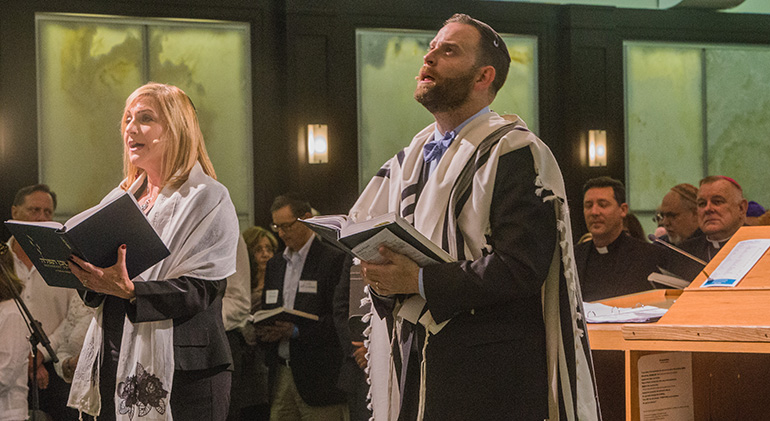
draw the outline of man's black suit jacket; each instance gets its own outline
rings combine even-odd
[[[317,280],[317,293],[297,292],[293,308],[319,316],[319,321],[310,321],[298,324],[298,336],[290,340],[290,364],[295,384],[300,395],[306,404],[313,406],[325,406],[345,402],[345,395],[336,385],[343,356],[333,321],[333,297],[335,288],[339,280],[345,256],[343,252],[315,237],[309,251],[299,280]],[[282,306],[284,277],[286,270],[286,262],[282,253],[278,253],[267,263],[263,296],[263,310]],[[270,384],[274,381],[275,366],[278,362],[278,342],[268,345],[266,361],[270,369]],[[276,303],[268,304],[264,300],[269,290],[277,290],[278,298]]]
[[[499,160],[490,209],[491,234],[488,239],[493,251],[476,260],[426,266],[423,270],[423,283],[428,309],[437,323],[452,319],[439,333],[430,336],[426,352],[426,420],[465,420],[474,419],[497,420],[526,420],[548,418],[546,348],[541,289],[549,271],[556,247],[558,235],[554,204],[537,195],[534,183],[537,177],[530,148],[522,148],[502,156]],[[407,391],[404,404],[399,419],[412,421],[417,395]],[[410,357],[409,368],[420,368],[411,362],[419,359]]]
[[[596,250],[592,240],[575,246],[575,258],[583,300],[592,301],[654,289],[653,285],[647,279],[650,273],[657,271],[659,266],[666,267],[667,263],[664,249],[634,238],[622,231],[617,239],[607,246],[608,254],[600,255]]]

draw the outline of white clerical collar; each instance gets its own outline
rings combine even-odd
[[[726,239],[720,241],[711,239],[706,236],[706,241],[711,244],[712,247],[716,249],[720,249],[722,245],[728,241],[732,237],[729,237]]]
[[[596,247],[597,252],[600,254],[606,254],[608,253],[608,249],[605,245],[604,247]]]

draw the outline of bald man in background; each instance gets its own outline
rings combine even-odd
[[[700,185],[697,197],[697,209],[699,225],[705,235],[688,240],[682,243],[681,248],[686,251],[705,261],[710,261],[745,222],[748,202],[743,196],[743,191],[741,187],[734,179],[724,176],[708,176],[700,181]]]

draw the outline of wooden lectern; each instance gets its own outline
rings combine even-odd
[[[702,272],[685,290],[655,290],[601,301],[606,304],[621,307],[633,307],[641,303],[671,308],[658,322],[639,324],[588,324],[590,347],[595,350],[610,350],[623,351],[625,362],[625,411],[627,420],[640,420],[637,361],[642,356],[659,352],[692,352],[693,402],[695,420],[770,420],[770,256],[767,252],[738,285],[730,288],[721,287],[699,288],[708,277]],[[770,226],[742,227],[703,270],[711,274],[737,243],[746,239],[770,238]]]

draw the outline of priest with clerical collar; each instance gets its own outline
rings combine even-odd
[[[591,235],[592,239],[575,246],[575,257],[584,301],[593,301],[653,289],[652,284],[646,279],[650,273],[658,270],[658,266],[665,266],[665,251],[648,243],[631,237],[623,229],[623,219],[628,212],[628,207],[624,185],[619,181],[608,177],[599,177],[589,180],[584,186],[583,211],[587,228]]]
[[[700,181],[697,199],[697,207],[699,226],[705,235],[685,241],[680,248],[705,261],[710,261],[719,251],[724,244],[745,224],[748,201],[743,196],[742,187],[734,179],[724,176],[708,176]]]

